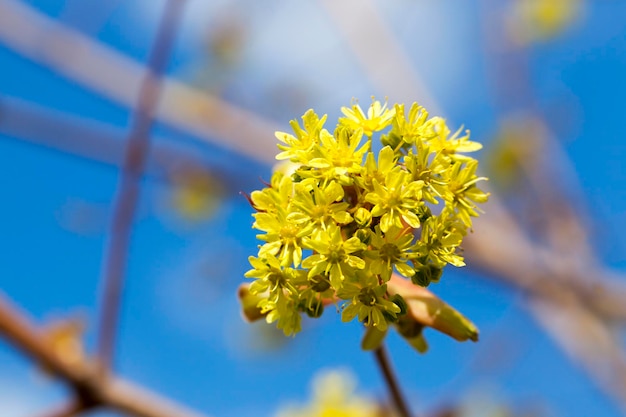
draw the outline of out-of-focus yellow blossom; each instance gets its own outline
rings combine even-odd
[[[584,4],[582,0],[516,0],[511,11],[510,30],[513,37],[517,42],[524,44],[532,42],[545,40],[555,36],[562,32],[579,18],[583,11]]]
[[[173,176],[172,182],[174,186],[172,198],[174,207],[184,218],[192,220],[200,220],[208,218],[215,212],[218,207],[223,193],[223,187],[218,179],[205,172],[197,170],[190,170],[177,173]]]
[[[357,105],[341,109],[344,114],[331,134],[324,126],[327,116],[320,117],[309,109],[302,118],[303,127],[296,121],[290,122],[295,134],[277,133],[281,142],[279,159],[289,159],[295,166],[291,173],[275,172],[268,187],[250,194],[255,210],[253,227],[263,232],[257,236],[263,242],[256,257],[250,257],[251,269],[245,276],[254,279],[245,298],[246,315],[256,316],[249,303],[254,302],[269,322],[276,321],[285,334],[292,335],[300,331],[300,313],[319,318],[326,304],[337,303],[344,321],[357,319],[372,330],[365,346],[373,349],[390,326],[396,326],[411,345],[422,351],[426,346],[419,333],[420,327],[407,318],[407,305],[399,292],[390,293],[387,285],[394,271],[405,277],[408,284],[426,286],[432,281],[439,281],[445,265],[464,266],[463,259],[458,249],[471,224],[471,218],[480,214],[477,205],[486,201],[489,195],[477,187],[485,178],[476,175],[477,161],[464,153],[480,150],[481,144],[469,140],[469,134],[451,133],[443,118],[429,116],[425,109],[414,103],[406,116],[403,104],[390,108],[375,100],[366,113]],[[376,132],[383,146],[376,154],[371,149]]]
[[[378,417],[381,415],[379,406],[374,402],[355,393],[355,383],[353,378],[345,371],[327,371],[316,376],[313,383],[312,396],[308,404],[297,406],[287,406],[280,410],[275,417]]]

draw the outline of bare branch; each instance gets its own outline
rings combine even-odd
[[[0,133],[33,144],[103,164],[118,166],[122,164],[124,156],[124,140],[127,133],[115,126],[98,121],[85,119],[75,115],[44,107],[36,103],[8,96],[0,96]],[[201,158],[180,146],[167,145],[165,138],[154,137],[144,173],[162,181],[168,181],[172,174],[184,169],[188,169],[194,172],[203,172],[209,175],[216,172],[222,178],[227,178],[226,172],[220,173],[220,167],[207,168],[208,163]]]
[[[335,29],[351,49],[360,64],[364,74],[369,79],[373,86],[390,98],[394,102],[405,102],[409,103],[416,100],[434,114],[442,113],[436,101],[415,69],[409,57],[402,48],[386,21],[376,9],[375,2],[370,0],[358,0],[358,7],[354,7],[356,2],[326,0],[319,3],[326,11],[335,24]]]
[[[139,195],[139,181],[147,161],[153,117],[160,95],[160,77],[164,70],[173,44],[173,40],[183,8],[183,0],[169,0],[166,4],[149,59],[148,68],[142,81],[126,146],[126,151],[120,179],[109,238],[103,268],[103,292],[98,337],[98,351],[103,368],[109,369],[112,363],[124,276],[127,260],[131,228]]]
[[[127,381],[115,377],[102,374],[92,361],[67,363],[55,353],[54,349],[40,331],[0,293],[0,332],[16,349],[44,367],[67,383],[77,392],[78,399],[83,405],[109,407],[137,417],[204,417],[202,415],[176,404]]]
[[[622,412],[626,412],[626,357],[612,331],[605,323],[583,306],[572,300],[565,300],[560,304],[539,298],[532,298],[529,303],[530,310],[535,318],[569,356],[584,368],[604,391],[609,393],[617,402],[621,406]]]
[[[55,71],[76,83],[117,103],[130,108],[135,108],[138,89],[144,74],[144,67],[139,63],[108,46],[97,42],[75,30],[63,26],[25,3],[15,0],[3,0],[0,4],[0,41],[16,52]],[[163,82],[163,97],[155,113],[157,119],[180,129],[204,141],[214,142],[257,160],[268,162],[274,161],[275,152],[274,131],[278,130],[279,126],[250,112],[225,102],[216,97],[199,92],[171,78],[165,78]]]

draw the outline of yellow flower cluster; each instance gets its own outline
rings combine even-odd
[[[351,374],[345,371],[335,370],[323,372],[316,376],[313,382],[312,397],[307,405],[284,407],[277,413],[277,417],[378,417],[382,415],[380,407],[373,401],[355,393],[356,384]]]
[[[300,331],[300,312],[315,318],[322,314],[325,303],[340,302],[343,321],[358,320],[382,333],[406,313],[406,303],[399,294],[390,297],[386,285],[394,271],[423,287],[439,279],[445,265],[464,266],[463,259],[457,249],[478,211],[476,204],[485,202],[489,196],[476,186],[483,178],[476,175],[477,161],[463,153],[479,150],[481,146],[459,130],[452,135],[443,118],[429,116],[423,107],[413,103],[407,114],[402,103],[390,108],[374,100],[366,114],[358,104],[342,109],[343,115],[332,133],[325,129],[326,115],[320,118],[312,109],[303,114],[301,126],[295,119],[290,123],[294,133],[277,132],[280,152],[276,159],[290,161],[297,167],[291,175],[276,171],[267,187],[250,195],[255,210],[253,227],[263,232],[256,237],[263,241],[257,256],[248,258],[253,268],[244,275],[255,280],[250,286],[250,293],[259,297],[258,305],[268,322],[273,322],[289,336]],[[380,132],[380,150],[373,151],[373,136]]]

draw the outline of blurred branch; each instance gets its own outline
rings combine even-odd
[[[130,237],[140,190],[139,182],[147,160],[154,113],[161,94],[161,82],[159,78],[164,71],[167,63],[183,8],[184,0],[167,0],[148,61],[148,66],[141,84],[126,144],[126,148],[111,225],[110,237],[106,249],[103,270],[103,284],[101,313],[98,332],[98,355],[104,370],[111,368],[116,338],[124,277],[127,261]]]
[[[413,64],[393,32],[372,0],[350,0],[344,1],[324,0],[319,3],[326,11],[335,24],[335,29],[351,49],[362,68],[364,74],[376,89],[390,98],[391,102],[399,102],[410,103],[416,100],[433,114],[442,114],[442,111],[415,69]]]
[[[137,417],[202,417],[202,415],[186,409],[140,387],[111,375],[107,376],[102,374],[94,363],[90,361],[78,362],[68,362],[58,355],[40,330],[27,318],[22,314],[0,293],[0,333],[21,352],[66,382],[76,392],[79,404],[83,407],[109,407]],[[73,408],[69,404],[65,411],[69,411]]]
[[[123,163],[125,131],[114,126],[94,120],[90,120],[56,110],[43,107],[38,104],[7,96],[0,96],[0,134],[47,148],[103,164],[118,166]],[[182,169],[191,169],[195,172],[203,172],[208,175],[215,171],[215,163],[208,169],[208,162],[179,146],[168,145],[164,138],[154,138],[144,173],[163,181],[168,181],[173,174]],[[225,171],[221,177],[227,178]]]
[[[27,58],[51,69],[90,90],[128,108],[135,108],[135,102],[144,72],[144,66],[109,47],[60,24],[28,5],[16,0],[2,0],[0,4],[0,42]],[[254,114],[225,102],[216,97],[201,93],[171,78],[164,78],[163,83],[163,97],[155,112],[155,118],[184,131],[204,141],[212,142],[263,162],[273,162],[275,157],[274,131],[279,130],[278,125]]]
[[[581,304],[575,300],[564,298],[560,304],[536,297],[528,301],[530,310],[535,318],[569,356],[578,361],[604,391],[609,393],[622,407],[622,412],[626,412],[625,394],[626,390],[626,357],[621,349],[611,329],[600,319]]]
[[[529,293],[549,298],[561,292],[572,293],[600,316],[613,321],[626,321],[626,306],[623,302],[626,297],[626,288],[615,275],[605,269],[595,260],[591,263],[585,259],[581,259],[534,241],[528,237],[515,220],[498,201],[497,196],[493,196],[487,206],[489,215],[475,221],[477,233],[468,236],[464,244],[465,254],[472,261],[468,262],[472,269],[477,269],[495,279],[506,282]]]

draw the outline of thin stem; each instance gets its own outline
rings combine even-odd
[[[378,365],[383,375],[394,405],[400,417],[411,417],[411,413],[401,391],[395,374],[393,370],[384,345],[382,345],[374,351],[375,357]]]
[[[150,142],[149,137],[155,111],[160,96],[161,88],[160,76],[164,71],[172,46],[174,37],[182,10],[184,0],[169,0],[166,5],[151,52],[146,73],[142,82],[132,120],[132,125],[128,135],[126,151],[120,178],[103,269],[101,311],[98,333],[98,353],[103,370],[111,369],[120,308],[124,277],[127,260],[131,229],[139,196],[139,181],[145,166]]]

